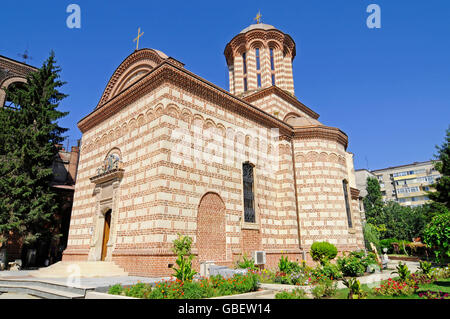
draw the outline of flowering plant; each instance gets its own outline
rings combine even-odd
[[[441,291],[437,292],[428,290],[429,291],[421,292],[419,293],[419,297],[426,299],[450,299],[450,295]]]
[[[402,281],[396,281],[390,278],[388,280],[383,282],[383,283],[380,287],[376,288],[373,289],[374,294],[378,295],[391,296],[408,296],[413,294],[416,288],[416,287],[411,286],[408,282]]]

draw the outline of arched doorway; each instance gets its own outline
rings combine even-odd
[[[107,255],[107,246],[109,239],[110,232],[111,218],[111,210],[109,210],[105,213],[104,226],[103,237],[102,246],[101,261],[104,261]]]
[[[198,258],[199,262],[209,261],[220,262],[226,260],[226,245],[225,222],[225,204],[219,195],[215,193],[207,193],[202,198],[199,205],[197,219],[197,238]]]

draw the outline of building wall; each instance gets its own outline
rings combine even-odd
[[[372,172],[380,181],[381,190],[383,193],[383,200],[388,201],[393,200],[404,206],[417,206],[425,204],[428,200],[426,193],[428,191],[432,191],[431,185],[435,180],[436,178],[440,177],[440,173],[434,169],[433,161],[429,161],[394,167],[372,171]]]
[[[267,267],[275,267],[282,253],[290,255],[294,260],[303,258],[298,240],[297,206],[291,140],[280,140],[277,147],[266,150],[278,159],[272,175],[267,170],[267,160],[264,153],[253,152],[251,146],[264,140],[253,138],[251,129],[259,129],[261,134],[270,136],[270,129],[236,113],[232,113],[197,97],[180,88],[167,84],[155,90],[87,132],[83,136],[68,246],[63,260],[86,260],[96,244],[94,239],[97,219],[100,214],[94,183],[89,182],[106,156],[114,148],[119,149],[122,156],[124,175],[118,187],[118,210],[114,211],[116,226],[111,226],[111,258],[132,275],[171,275],[170,264],[174,264],[175,257],[171,251],[173,241],[179,232],[193,237],[193,251],[197,256],[208,237],[199,235],[198,212],[202,198],[209,193],[216,193],[225,206],[223,243],[226,251],[213,261],[230,266],[245,253],[249,255],[255,250],[264,250],[267,254]],[[361,239],[360,223],[355,216],[355,234],[349,232],[345,223],[346,217],[341,180],[348,177],[345,149],[342,145],[324,140],[294,141],[298,185],[297,189],[300,212],[302,246],[308,247],[315,240],[328,240],[335,243],[341,251],[360,247]],[[254,164],[256,224],[244,223],[242,165],[246,160]],[[219,132],[202,145],[195,144],[197,133],[203,130]],[[194,149],[198,150],[193,157],[182,157]],[[194,264],[198,270],[200,261],[197,257]],[[233,136],[230,141],[219,136]],[[351,201],[353,211],[358,205]],[[220,153],[221,145],[226,152]],[[206,222],[201,216],[200,223]]]
[[[348,189],[348,198],[351,211],[352,227],[349,227],[342,181],[347,180],[351,188],[353,182],[348,173],[347,154],[343,146],[336,142],[317,138],[306,140],[295,140],[294,144],[295,154],[298,195],[300,206],[301,239],[303,247],[309,247],[314,241],[328,241],[336,245],[339,251],[349,251],[364,248],[361,220],[357,199],[352,199],[350,195],[350,189]]]

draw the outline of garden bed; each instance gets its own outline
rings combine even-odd
[[[412,261],[416,262],[420,261],[420,258],[416,256],[400,255],[388,255],[388,257],[390,260],[407,261]]]
[[[119,284],[113,286],[108,290],[108,294],[147,299],[197,299],[218,297],[236,295],[250,292],[254,292],[258,290],[258,276],[252,273],[244,275],[237,274],[228,279],[219,275],[206,278],[201,278],[197,280],[190,280],[182,281],[178,279],[174,280],[168,280],[157,282],[154,286],[150,284],[139,283],[128,287],[125,287]]]

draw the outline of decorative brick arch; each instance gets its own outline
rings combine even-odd
[[[22,77],[12,77],[7,79],[0,84],[0,105],[2,108],[6,101],[6,93],[4,89],[8,88],[10,85],[18,83],[27,83],[27,82],[26,78]]]
[[[197,221],[197,239],[196,244],[198,251],[198,259],[200,263],[206,261],[222,262],[226,260],[226,241],[225,226],[226,222],[225,217],[226,207],[221,197],[217,193],[209,192],[202,197],[198,208]]]

